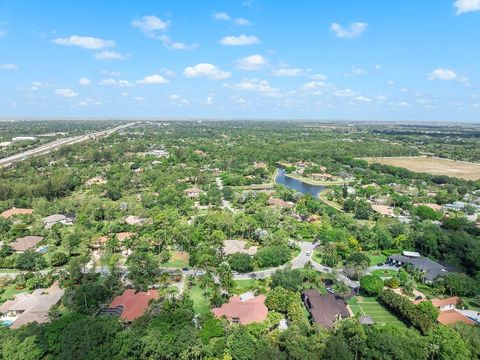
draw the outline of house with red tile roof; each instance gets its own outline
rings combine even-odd
[[[272,198],[268,199],[268,204],[271,206],[276,207],[289,208],[293,208],[294,206],[294,204],[290,202],[288,202],[278,198]]]
[[[12,208],[1,213],[0,216],[6,219],[7,219],[13,216],[20,215],[29,215],[33,213],[33,209],[19,208]]]
[[[17,239],[13,242],[9,244],[10,246],[14,251],[18,253],[22,253],[35,247],[40,242],[44,239],[44,237],[38,236],[24,236],[26,237],[19,238]]]
[[[454,324],[458,322],[460,322],[464,323],[468,325],[475,325],[475,322],[456,310],[447,310],[441,312],[437,320],[440,323],[444,325],[449,325]]]
[[[145,292],[137,292],[133,289],[127,289],[122,295],[115,297],[107,309],[103,309],[100,313],[102,316],[102,311],[107,315],[110,309],[117,309],[121,319],[126,322],[131,322],[145,313],[148,309],[150,305],[150,302],[159,298],[159,294],[157,290],[149,290]]]
[[[222,304],[221,307],[212,309],[212,313],[219,318],[223,316],[227,317],[232,323],[248,324],[256,322],[262,322],[266,320],[268,314],[268,310],[265,304],[266,297],[263,295],[255,296],[250,292],[239,296],[231,297],[228,303]]]

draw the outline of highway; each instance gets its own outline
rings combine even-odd
[[[136,123],[129,123],[114,128],[93,133],[68,138],[58,139],[54,141],[40,146],[36,148],[25,151],[8,157],[0,159],[0,168],[4,168],[9,166],[15,163],[25,160],[29,158],[46,154],[57,149],[62,146],[71,145],[89,140],[98,138],[108,136],[117,131],[119,131],[135,124]]]

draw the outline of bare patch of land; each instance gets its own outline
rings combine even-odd
[[[435,157],[419,156],[417,157],[383,157],[363,158],[370,163],[379,163],[384,165],[388,165],[405,168],[415,172],[421,172],[436,175],[443,175],[469,180],[480,180],[480,164],[450,160]]]

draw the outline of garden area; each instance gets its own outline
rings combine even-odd
[[[404,328],[407,326],[387,309],[383,305],[379,303],[377,299],[373,297],[356,296],[350,299],[347,303],[350,307],[355,316],[370,316],[374,320],[376,324],[383,324],[381,325],[391,324],[395,326],[395,327]]]

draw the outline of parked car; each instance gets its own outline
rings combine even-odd
[[[414,299],[416,300],[420,300],[423,298],[421,297],[423,296],[419,295]]]
[[[327,291],[332,294],[336,294],[335,293],[333,289],[328,287],[329,288],[326,288]]]
[[[311,254],[309,250],[306,254],[306,256],[311,256],[309,255]]]

